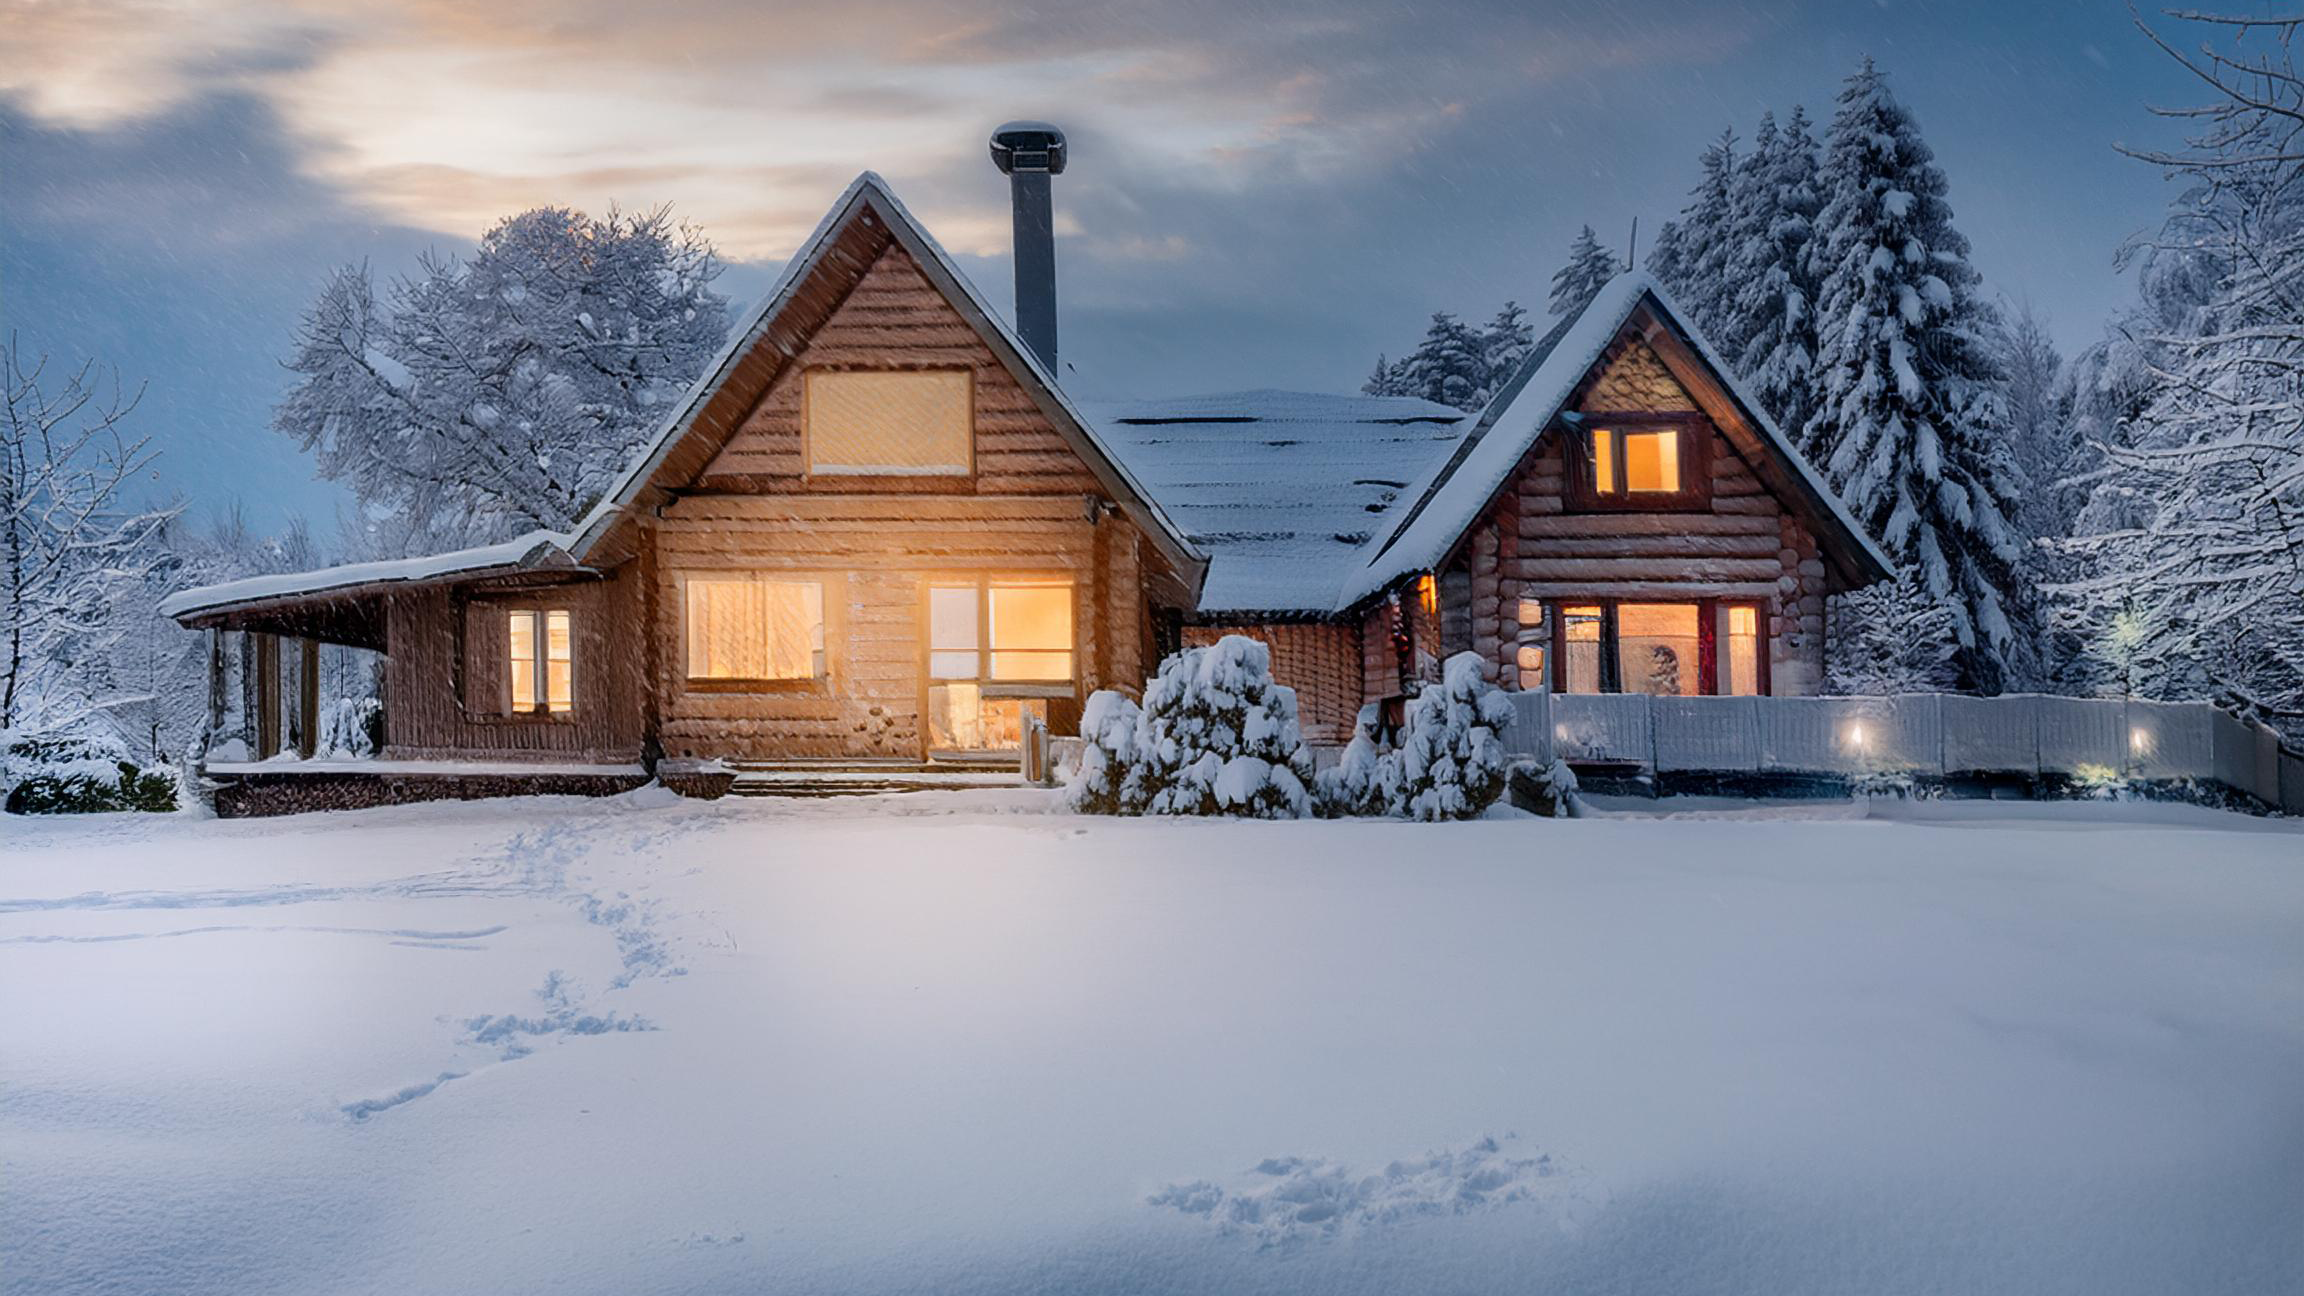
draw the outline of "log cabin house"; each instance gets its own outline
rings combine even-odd
[[[1628,273],[1552,331],[1489,407],[1471,415],[1426,401],[1265,391],[1113,404],[1075,403],[1055,379],[1053,278],[1028,316],[1032,345],[1000,319],[878,176],[851,184],[723,354],[606,495],[574,526],[444,555],[240,581],[172,595],[163,611],[211,634],[213,733],[244,716],[246,762],[208,761],[226,813],[542,788],[613,790],[652,776],[703,790],[702,762],[935,766],[1013,760],[1029,729],[1072,732],[1090,690],[1136,690],[1166,652],[1237,631],[1269,642],[1280,681],[1297,688],[1310,741],[1341,745],[1364,710],[1410,694],[1456,651],[1477,651],[1505,689],[1802,694],[1820,685],[1828,595],[1886,574],[1883,556],[1651,280]],[[310,761],[298,796],[295,766],[264,760],[287,747],[313,756],[317,643],[382,653],[384,757],[366,772]],[[228,706],[232,635],[237,635],[243,705]],[[292,711],[280,683],[291,671],[305,681]]]

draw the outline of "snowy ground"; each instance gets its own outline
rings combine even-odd
[[[2172,807],[1934,804],[1869,817],[1861,807],[1445,825],[1087,822],[1043,813],[1044,793],[943,793],[827,804],[665,804],[647,792],[607,803],[539,799],[229,823],[123,817],[0,824],[0,1287],[26,1292],[1803,1292],[2266,1293],[2304,1283],[2304,834],[2297,825]]]

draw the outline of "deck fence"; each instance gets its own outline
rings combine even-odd
[[[2292,814],[2304,814],[2304,755],[2283,749],[2275,732],[2204,704],[2028,695],[1985,697],[1925,694],[1878,697],[1653,697],[1641,694],[1556,694],[1539,691],[1514,694],[1515,717],[1503,736],[1509,750],[1534,759],[1619,763],[1657,774],[1985,777],[2106,776],[2140,780],[2191,780],[2222,785]]]

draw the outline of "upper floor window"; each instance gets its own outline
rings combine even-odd
[[[511,713],[567,713],[573,710],[573,648],[571,615],[567,610],[518,609],[507,613],[508,708]]]
[[[1605,509],[1645,509],[1695,507],[1706,502],[1706,467],[1700,455],[1702,427],[1681,419],[1648,421],[1636,418],[1593,423],[1583,431],[1574,498],[1583,507]]]
[[[855,371],[814,369],[804,375],[803,439],[808,473],[815,475],[934,476],[966,475],[972,470],[972,373],[964,370]]]

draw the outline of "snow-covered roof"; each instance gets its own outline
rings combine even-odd
[[[636,456],[627,471],[574,528],[573,554],[585,555],[640,492],[705,403],[726,382],[741,359],[758,345],[808,276],[817,269],[859,204],[868,201],[887,218],[890,232],[919,260],[933,281],[939,279],[962,299],[955,304],[987,333],[999,353],[1041,389],[1084,438],[1091,468],[1108,472],[1126,497],[1120,503],[1137,511],[1184,566],[1194,567],[1204,561],[1179,528],[1064,392],[1057,379],[997,312],[878,174],[866,170],[851,183],[786,267],[745,326],[735,331],[730,342]]]
[[[1371,542],[1366,563],[1346,583],[1336,607],[1340,611],[1383,590],[1402,577],[1437,566],[1471,526],[1644,300],[1677,328],[1775,454],[1805,485],[1852,545],[1884,573],[1894,566],[1820,475],[1805,460],[1662,287],[1646,272],[1628,271],[1610,281],[1583,310],[1555,328],[1533,350],[1516,377],[1495,395],[1455,448],[1412,487],[1407,508],[1396,511],[1388,535]]]
[[[515,571],[574,567],[568,533],[537,530],[503,542],[420,557],[346,564],[311,571],[269,574],[178,591],[161,600],[159,614],[176,618],[287,598],[302,598],[385,585]]]
[[[1211,562],[1198,605],[1201,613],[1326,613],[1335,608],[1342,585],[1363,565],[1362,553],[1406,489],[1448,456],[1468,418],[1453,407],[1413,398],[1328,395],[1267,389],[1162,399],[1082,404],[1098,431]]]

